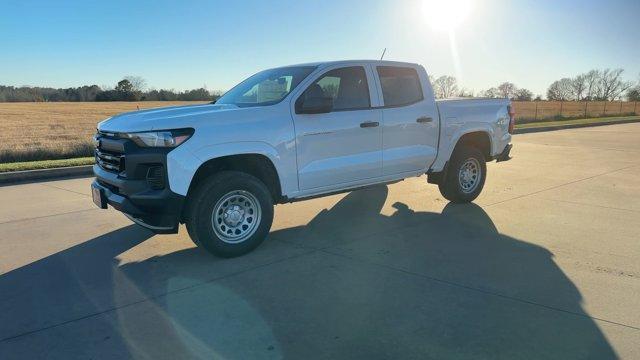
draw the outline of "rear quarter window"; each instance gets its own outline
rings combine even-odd
[[[412,104],[423,100],[423,93],[417,71],[413,68],[406,67],[384,66],[378,66],[377,71],[381,84],[383,95],[384,106],[402,106]]]

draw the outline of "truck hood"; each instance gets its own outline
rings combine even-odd
[[[234,105],[224,104],[202,104],[200,105],[195,105],[164,107],[118,114],[99,123],[98,130],[106,132],[134,132],[173,129],[187,127],[193,125],[193,119],[200,118],[209,114],[233,111],[237,111],[243,109]]]

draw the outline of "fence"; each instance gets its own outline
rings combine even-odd
[[[581,118],[626,115],[640,115],[640,106],[639,102],[608,101],[513,101],[514,109],[516,113],[516,119],[523,123],[555,118]]]

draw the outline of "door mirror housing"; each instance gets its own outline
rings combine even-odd
[[[333,107],[333,97],[308,97],[303,95],[296,103],[296,113],[301,114],[313,114],[328,113],[332,111]]]

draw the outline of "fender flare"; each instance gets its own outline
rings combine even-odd
[[[293,185],[298,184],[292,184],[283,176],[284,172],[280,155],[274,147],[267,143],[256,141],[249,142],[233,142],[210,145],[197,149],[192,152],[194,161],[188,169],[180,169],[182,173],[179,189],[183,195],[186,195],[192,180],[198,170],[202,165],[211,160],[227,156],[256,154],[264,156],[271,162],[275,169],[279,179],[280,187],[283,193]],[[175,193],[177,191],[172,188]]]
[[[485,133],[489,140],[489,155],[494,154],[494,143],[493,139],[494,131],[490,126],[485,126],[475,127],[465,128],[455,133],[455,141],[451,141],[452,146],[451,147],[450,152],[448,157],[450,157],[461,138],[468,134],[473,133]]]
[[[492,127],[488,125],[470,124],[467,126],[463,125],[455,130],[448,140],[445,139],[447,145],[441,152],[434,163],[431,167],[435,172],[443,170],[446,163],[451,157],[458,143],[462,137],[468,134],[478,132],[486,134],[489,139],[490,149],[490,156],[495,152],[494,148],[495,144],[493,139],[494,131]],[[445,138],[448,138],[447,134],[445,134]]]

